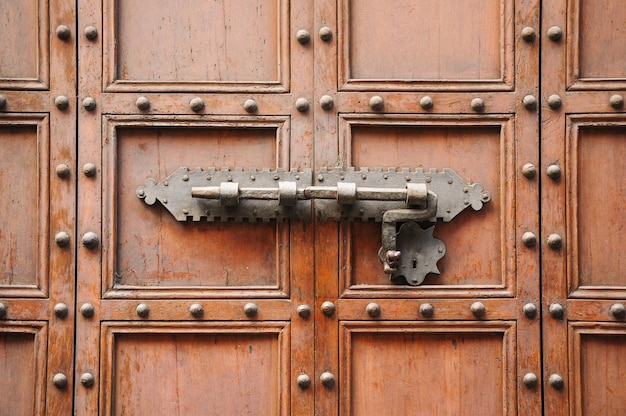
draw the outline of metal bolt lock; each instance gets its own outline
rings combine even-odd
[[[334,385],[336,380],[334,374],[333,374],[329,372],[323,372],[320,376],[320,381],[323,386],[328,388],[332,388]]]
[[[310,309],[309,305],[299,305],[297,309],[297,313],[301,318],[305,319],[309,317],[311,313],[311,307]]]
[[[327,42],[331,40],[333,35],[332,31],[329,27],[325,26],[323,26],[319,31],[319,36],[322,41]]]
[[[93,232],[89,231],[84,234],[82,238],[82,243],[86,248],[91,249],[98,247],[99,243],[99,238],[97,234]]]
[[[433,99],[429,96],[425,96],[420,99],[420,106],[424,109],[430,109],[432,108],[434,104]]]
[[[530,163],[526,163],[522,168],[522,173],[526,178],[530,179],[535,177],[536,175],[536,167],[534,164]]]
[[[615,319],[624,319],[626,316],[626,308],[623,304],[619,303],[618,303],[611,305],[609,312]]]
[[[85,303],[81,306],[80,311],[81,315],[86,318],[90,318],[94,316],[95,312],[95,309],[92,303]]]
[[[322,109],[328,111],[332,109],[334,105],[334,101],[332,97],[328,95],[324,95],[320,98],[319,102]]]
[[[296,109],[300,112],[305,112],[309,110],[310,106],[310,102],[306,98],[302,98],[302,97],[297,99],[295,105]]]
[[[70,241],[70,236],[67,232],[63,231],[59,231],[55,236],[55,240],[56,244],[60,247],[66,247],[69,245]]]
[[[93,111],[96,107],[96,100],[91,97],[86,97],[82,102],[83,107],[88,111]]]
[[[203,99],[199,97],[196,97],[189,101],[189,106],[194,112],[198,112],[205,108],[205,104],[203,100]]]
[[[548,382],[551,387],[557,390],[561,390],[564,386],[564,380],[560,375],[556,374],[552,374],[551,376],[550,374],[549,380]]]
[[[549,107],[553,109],[557,109],[561,107],[562,105],[562,100],[560,96],[556,94],[553,94],[549,96],[547,100]]]
[[[136,309],[136,313],[139,317],[144,318],[148,317],[150,311],[149,306],[143,303],[141,303],[137,305]]]
[[[246,112],[250,113],[254,113],[258,111],[258,105],[256,101],[252,99],[249,99],[244,102],[243,106]]]
[[[58,38],[62,40],[66,40],[70,38],[71,34],[71,29],[66,25],[61,24],[63,25],[59,25],[56,29],[56,34]]]
[[[484,316],[486,309],[485,305],[481,302],[475,302],[471,305],[470,309],[473,315],[478,318]]]
[[[98,30],[93,26],[86,26],[84,30],[84,33],[85,37],[89,40],[95,40],[98,36]]]
[[[559,41],[562,37],[563,33],[562,29],[558,26],[553,26],[548,29],[547,34],[549,39],[553,41]]]
[[[144,111],[149,109],[150,107],[150,102],[148,98],[144,96],[139,96],[141,97],[138,97],[135,103],[136,107],[140,110]]]
[[[202,317],[204,314],[204,310],[201,304],[193,304],[189,306],[189,311],[190,313],[193,317],[198,318]]]
[[[305,390],[311,385],[311,379],[309,375],[305,374],[300,374],[296,379],[297,384],[300,389]]]
[[[6,96],[0,94],[0,109],[4,109],[6,107],[7,101]]]
[[[477,112],[483,112],[485,108],[485,103],[483,99],[481,98],[474,98],[473,100],[472,98],[471,105],[470,103],[472,109]]]
[[[58,96],[54,99],[54,103],[57,108],[61,110],[65,110],[70,107],[69,106],[69,101],[68,97],[64,96],[60,95],[62,96]]]
[[[564,315],[564,308],[561,304],[557,303],[551,303],[549,307],[548,311],[551,317],[555,319],[562,319]]]
[[[336,309],[334,303],[329,301],[322,302],[321,309],[325,316],[331,316],[335,313]]]
[[[88,177],[92,177],[96,175],[97,171],[95,164],[91,163],[85,163],[87,164],[83,165],[83,171],[84,175]]]
[[[537,105],[537,100],[535,96],[528,94],[530,95],[525,95],[522,100],[523,105],[526,109],[531,110],[536,109]]]
[[[83,373],[82,375],[81,373],[80,381],[83,386],[87,388],[91,387],[94,385],[95,381],[95,377],[90,373]]]
[[[548,236],[547,241],[547,245],[552,249],[557,250],[561,248],[562,246],[562,238],[559,234],[553,233]]]
[[[5,318],[7,314],[7,307],[4,303],[0,302],[0,319]]]
[[[419,310],[419,314],[424,317],[427,318],[431,318],[434,314],[434,307],[429,303],[425,303],[420,305]]]
[[[366,313],[372,318],[380,316],[381,312],[381,306],[376,303],[369,303],[366,307]]]
[[[54,313],[57,318],[62,319],[66,318],[68,316],[69,310],[68,306],[64,303],[57,303],[54,307]]]
[[[254,317],[258,315],[258,310],[259,310],[258,306],[254,303],[246,303],[244,306],[244,312],[247,317]]]
[[[311,38],[310,32],[308,30],[300,29],[302,30],[298,30],[296,34],[296,38],[299,43],[303,45],[307,44],[310,42]]]
[[[70,176],[71,172],[70,168],[67,164],[63,163],[60,164],[56,166],[56,173],[59,178],[66,178]]]
[[[522,236],[522,241],[525,246],[529,247],[533,247],[537,244],[537,240],[536,235],[532,232],[525,232]]]
[[[530,372],[526,374],[525,374],[523,378],[523,383],[527,389],[532,389],[538,386],[538,380],[539,382],[537,375],[534,373]]]
[[[370,108],[375,111],[381,111],[384,107],[384,101],[382,97],[378,96],[374,96],[370,98],[369,104]]]
[[[615,109],[619,109],[623,107],[624,105],[624,99],[622,95],[617,94],[610,96],[610,105]]]
[[[523,306],[522,310],[524,314],[527,318],[531,319],[535,318],[535,317],[537,313],[537,308],[535,304],[531,303],[528,303]]]
[[[56,373],[52,378],[52,382],[55,387],[60,390],[67,388],[68,384],[68,379],[66,375],[62,373]]]
[[[521,36],[523,40],[529,43],[533,42],[534,41],[536,37],[536,33],[534,29],[534,28],[527,26],[521,30]]]
[[[561,169],[559,165],[555,164],[550,164],[547,168],[546,172],[549,178],[553,179],[554,180],[558,180],[561,176]]]

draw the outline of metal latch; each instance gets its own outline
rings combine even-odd
[[[308,169],[300,171],[264,170],[194,169],[180,168],[160,183],[148,178],[144,186],[138,187],[136,193],[147,205],[153,205],[157,200],[179,221],[193,220],[228,221],[311,220],[311,201],[315,200],[315,214],[318,220],[382,221],[382,246],[378,254],[385,271],[393,281],[405,280],[412,286],[423,282],[428,273],[438,274],[437,261],[445,255],[445,246],[442,241],[433,237],[434,225],[423,228],[420,224],[436,222],[438,218],[447,223],[468,207],[479,210],[490,200],[490,194],[479,184],[467,184],[451,169],[436,170],[378,169],[320,170],[315,174],[316,185],[313,184],[313,172]]]

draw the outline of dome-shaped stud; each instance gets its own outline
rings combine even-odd
[[[141,97],[138,97],[135,103],[136,107],[141,111],[145,111],[149,109],[151,104],[148,98],[144,96],[139,96]]]
[[[143,303],[141,303],[136,306],[136,313],[139,317],[144,318],[145,318],[149,316],[150,309],[148,305]]]
[[[419,309],[419,313],[422,317],[427,318],[431,318],[434,314],[434,308],[432,304],[428,303],[424,303],[420,305]]]
[[[55,243],[60,247],[66,247],[69,245],[70,241],[70,234],[64,231],[59,231],[55,236]]]
[[[59,39],[64,40],[66,40],[70,38],[71,34],[71,30],[67,25],[61,24],[63,25],[59,25],[56,29],[56,35]]]
[[[95,378],[93,374],[89,373],[83,373],[80,378],[80,382],[84,387],[88,388],[92,387],[95,383]]]
[[[254,113],[258,111],[258,105],[256,101],[252,99],[248,99],[244,102],[243,106],[244,110],[249,113]]]
[[[522,310],[524,314],[527,318],[532,319],[536,317],[538,311],[536,305],[532,303],[528,303],[523,306]]]
[[[5,95],[0,94],[0,109],[4,109],[5,108],[7,104],[7,99]]]
[[[532,232],[524,232],[522,236],[522,243],[527,247],[532,247],[536,246],[537,242],[537,240],[536,235]]]
[[[309,110],[310,106],[310,101],[305,98],[301,97],[296,100],[295,104],[295,108],[300,112],[306,112]]]
[[[60,96],[55,97],[54,102],[55,106],[60,110],[65,110],[69,108],[69,101],[68,97],[62,95]]]
[[[85,303],[81,306],[80,311],[81,315],[86,318],[90,318],[94,316],[95,312],[95,309],[92,303]]]
[[[85,233],[82,237],[82,242],[83,246],[89,249],[93,249],[98,247],[99,243],[99,239],[98,235],[94,232],[90,231]]]
[[[89,40],[95,40],[98,36],[98,29],[93,26],[86,26],[83,32],[84,32],[85,37]]]
[[[88,177],[93,177],[96,175],[97,171],[95,164],[91,163],[86,163],[85,165],[84,163],[82,170],[84,175]]]
[[[549,178],[553,180],[557,180],[560,179],[562,173],[561,170],[560,166],[557,164],[551,164],[546,168],[546,173]]]
[[[65,163],[61,163],[56,166],[56,173],[58,177],[64,179],[69,177],[71,173],[70,167],[66,164]]]
[[[64,303],[57,303],[54,307],[54,313],[57,318],[62,319],[66,318],[68,316],[69,312],[69,307]]]
[[[564,387],[564,381],[563,377],[558,374],[551,374],[548,381],[549,384],[553,389],[560,390]]]
[[[525,374],[523,378],[523,382],[524,386],[528,389],[533,389],[537,387],[538,385],[538,380],[539,382],[537,375],[534,373],[530,372]]]
[[[527,26],[522,29],[520,34],[522,38],[525,42],[530,43],[534,41],[536,37],[536,34],[535,29],[529,26]]]
[[[254,303],[246,303],[243,309],[246,316],[250,318],[257,316],[259,311],[258,305]]]
[[[334,374],[333,374],[329,372],[323,372],[320,376],[320,381],[323,386],[327,388],[332,388],[335,384],[336,380]]]
[[[555,319],[561,320],[563,318],[564,314],[564,307],[560,304],[555,302],[555,303],[550,304],[549,307],[548,311],[551,317]]]
[[[559,234],[553,233],[549,235],[547,239],[547,243],[548,247],[554,250],[558,250],[562,247],[563,241],[562,237]]]
[[[204,309],[202,305],[196,303],[189,306],[189,312],[193,317],[197,318],[201,318],[204,314]]]
[[[483,99],[481,98],[474,98],[473,100],[472,98],[470,105],[472,109],[476,112],[483,112],[485,109],[485,103]]]
[[[5,318],[7,314],[8,308],[4,303],[0,302],[0,319],[1,319]]]
[[[311,37],[309,30],[299,29],[296,34],[296,38],[299,43],[303,45],[310,43]]]
[[[94,98],[90,97],[86,97],[82,102],[83,107],[88,111],[93,111],[96,107],[96,102]]]
[[[421,98],[419,103],[421,107],[425,110],[431,109],[433,107],[434,103],[433,99],[429,96],[425,96]]]
[[[381,313],[381,308],[379,304],[375,303],[369,303],[366,307],[366,312],[371,318],[379,317]]]
[[[611,305],[609,312],[612,317],[616,319],[621,319],[619,320],[626,318],[626,308],[623,304],[619,303],[618,303]]]
[[[553,41],[559,41],[562,37],[563,33],[562,29],[558,26],[553,26],[548,29],[547,34],[548,38]]]
[[[562,100],[560,96],[556,94],[553,94],[548,97],[547,102],[550,108],[555,109],[559,109],[562,105]]]
[[[328,111],[332,109],[334,105],[334,101],[332,97],[328,95],[324,95],[320,98],[319,103],[320,105],[323,110]]]
[[[301,390],[305,390],[310,387],[311,383],[311,379],[309,375],[305,374],[301,374],[297,376],[296,381],[296,382],[298,386]]]
[[[535,96],[528,94],[523,97],[522,102],[523,106],[528,110],[532,110],[537,108],[537,100]]]
[[[300,318],[304,319],[308,318],[311,314],[311,309],[309,305],[303,304],[304,305],[299,305],[297,308],[297,313]]]
[[[611,96],[609,101],[612,108],[617,109],[621,109],[624,105],[624,98],[622,95],[616,94]]]
[[[324,26],[320,28],[319,32],[319,36],[322,41],[327,42],[331,40],[333,36],[333,32],[332,31],[329,27],[325,26]]]
[[[322,303],[321,308],[323,314],[330,317],[331,316],[335,313],[336,309],[335,304],[330,301],[326,301]]]
[[[199,97],[194,97],[196,98],[191,99],[189,103],[189,106],[191,110],[195,112],[199,112],[203,110],[205,106],[204,100],[203,99]]]
[[[372,96],[369,102],[369,106],[372,110],[377,111],[379,111],[383,110],[384,106],[384,101],[382,97],[378,96]]]
[[[536,175],[537,170],[535,165],[531,163],[528,163],[524,164],[521,170],[524,177],[531,179],[535,177]]]
[[[470,310],[475,317],[478,318],[483,317],[486,311],[486,309],[485,305],[481,302],[475,302],[470,306]]]
[[[68,379],[66,375],[62,373],[56,373],[52,378],[52,382],[55,387],[60,390],[66,389],[68,385]]]

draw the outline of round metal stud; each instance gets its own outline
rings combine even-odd
[[[485,109],[485,103],[483,99],[481,98],[475,98],[471,100],[471,108],[476,112],[483,112]]]
[[[6,317],[8,308],[7,307],[4,303],[0,302],[0,319],[1,319]]]
[[[380,316],[381,312],[381,306],[376,303],[369,303],[366,307],[366,312],[370,317],[374,318]]]
[[[310,387],[311,383],[311,379],[309,375],[305,374],[300,374],[296,379],[297,384],[300,389],[304,390]]]
[[[144,111],[149,109],[151,104],[148,98],[144,96],[139,96],[141,97],[138,97],[135,103],[136,106],[139,110]]]
[[[63,25],[59,25],[56,29],[56,35],[59,39],[64,40],[66,40],[70,38],[71,34],[71,29],[66,25],[61,24]]]
[[[551,303],[549,307],[548,311],[551,317],[555,319],[562,319],[564,315],[564,308],[561,304],[557,303]]]
[[[524,375],[523,379],[523,383],[527,389],[533,389],[538,386],[538,381],[539,381],[537,376],[535,373],[529,372]]]
[[[190,305],[188,310],[193,317],[198,318],[202,317],[204,314],[204,310],[202,305],[198,304],[194,304]]]
[[[70,168],[67,164],[63,163],[60,164],[56,166],[56,173],[59,178],[67,178],[70,176],[71,172]]]
[[[60,110],[65,110],[69,108],[69,101],[68,97],[64,96],[60,95],[62,96],[58,96],[54,99],[54,103],[56,107]]]
[[[55,236],[55,243],[60,247],[66,247],[69,245],[70,241],[70,236],[67,232],[63,231],[59,231]]]
[[[83,172],[85,176],[89,177],[93,177],[96,175],[97,171],[95,164],[91,163],[85,163],[87,164],[83,165]]]
[[[259,306],[254,303],[246,303],[243,308],[244,312],[247,317],[254,317],[258,315],[259,308],[257,307]]]
[[[427,318],[431,318],[434,314],[434,308],[432,304],[428,303],[425,303],[420,305],[419,310],[419,314],[424,317]]]
[[[95,312],[95,309],[92,303],[85,303],[81,306],[80,311],[81,315],[86,318],[90,318],[94,316]]]
[[[561,176],[561,169],[559,165],[555,164],[550,164],[547,168],[546,172],[549,178],[553,179],[554,180],[558,180]]]
[[[534,164],[530,163],[525,163],[522,168],[522,172],[523,176],[529,179],[534,178],[536,175],[536,167]]]
[[[561,248],[563,243],[562,238],[559,234],[553,233],[548,236],[547,241],[547,245],[552,249],[557,250]]]
[[[557,390],[561,390],[564,386],[564,381],[563,377],[557,374],[551,374],[549,378],[548,382],[551,387]]]
[[[527,318],[532,319],[536,317],[538,311],[536,305],[532,303],[528,303],[524,305],[522,309],[524,314]]]
[[[537,244],[537,240],[536,235],[532,232],[524,232],[522,236],[522,241],[525,246],[529,247],[533,247]]]
[[[326,301],[322,303],[321,308],[322,312],[327,316],[331,316],[335,313],[336,309],[335,304],[330,301]]]
[[[83,373],[82,375],[81,373],[80,381],[83,386],[87,388],[91,387],[93,386],[95,382],[95,378],[93,374],[89,373]]]
[[[328,388],[332,388],[335,384],[336,379],[335,378],[334,374],[333,374],[329,372],[323,372],[320,376],[320,381],[323,386]]]
[[[610,312],[611,316],[615,318],[616,319],[624,319],[626,316],[626,308],[623,304],[619,303],[618,303],[611,305],[609,312]]]
[[[150,310],[148,305],[143,303],[141,303],[137,305],[136,309],[136,313],[139,317],[144,318],[148,317]]]
[[[254,113],[258,111],[258,105],[256,101],[252,99],[248,99],[244,102],[243,106],[245,111],[249,113]]]
[[[419,103],[422,108],[426,110],[432,108],[434,104],[433,99],[429,96],[425,96],[421,98]]]
[[[311,36],[309,31],[302,29],[297,31],[296,36],[297,41],[301,44],[304,45],[309,43],[311,39]]]
[[[204,109],[205,105],[203,99],[199,97],[196,97],[189,101],[189,106],[193,112],[199,112]]]
[[[7,103],[7,100],[5,95],[0,94],[0,109],[4,109],[6,107]]]
[[[93,111],[96,107],[96,100],[91,97],[86,97],[82,102],[83,107],[88,111]]]
[[[309,305],[303,304],[304,305],[299,305],[297,308],[297,313],[301,318],[305,319],[309,317],[311,313],[311,309]]]
[[[322,109],[328,111],[332,109],[334,105],[334,101],[332,97],[328,95],[324,95],[320,98],[319,102]]]
[[[549,107],[553,109],[557,109],[561,107],[562,105],[562,100],[560,96],[556,94],[553,94],[549,96],[547,100]]]
[[[471,305],[470,309],[473,315],[478,318],[479,318],[485,315],[486,309],[485,305],[481,302],[475,302]]]
[[[521,30],[521,36],[523,40],[529,43],[533,42],[534,41],[536,37],[536,33],[534,29],[534,28],[527,26]]]
[[[327,42],[331,40],[333,36],[332,30],[328,27],[327,26],[323,26],[319,31],[319,36],[322,41]]]
[[[66,318],[68,316],[69,310],[67,304],[63,303],[57,303],[54,307],[54,313],[57,318],[62,319]]]
[[[62,373],[56,373],[52,378],[52,382],[55,387],[60,390],[67,388],[68,384],[68,379],[66,375]]]
[[[381,111],[384,107],[384,101],[382,97],[378,96],[374,96],[370,98],[369,104],[370,108],[375,111]]]
[[[85,26],[84,33],[85,37],[89,40],[95,40],[98,36],[98,30],[93,26],[87,26],[86,28]]]
[[[86,248],[91,249],[98,247],[99,243],[99,239],[98,235],[94,232],[89,231],[85,233],[82,237],[82,243]]]
[[[305,98],[301,97],[296,100],[295,104],[295,108],[300,112],[306,112],[309,110],[310,106],[310,101]]]
[[[530,95],[525,95],[522,100],[523,105],[526,109],[531,110],[536,109],[537,105],[537,100],[535,96],[528,94]]]
[[[558,26],[553,26],[548,29],[547,34],[548,38],[553,41],[559,41],[562,37],[563,33],[562,29]]]
[[[623,107],[624,105],[624,97],[621,95],[617,94],[610,96],[610,105],[615,109],[619,109]]]

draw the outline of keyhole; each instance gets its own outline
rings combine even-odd
[[[412,268],[415,269],[417,268],[417,260],[414,258],[412,261]]]

